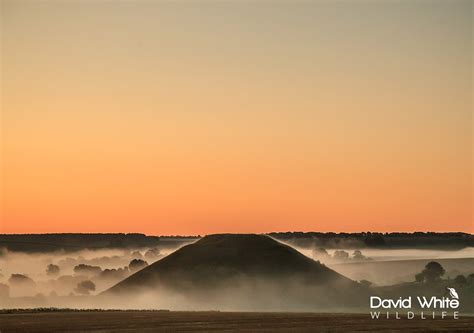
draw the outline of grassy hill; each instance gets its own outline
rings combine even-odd
[[[293,308],[313,310],[326,306],[331,307],[343,304],[347,306],[359,306],[367,299],[361,295],[365,292],[360,285],[323,265],[303,255],[292,248],[264,235],[250,235],[220,234],[207,236],[196,242],[186,246],[124,280],[105,292],[105,295],[135,295],[143,292],[150,293],[163,290],[207,301],[226,298],[233,304],[247,303],[276,305],[280,308],[289,309]]]

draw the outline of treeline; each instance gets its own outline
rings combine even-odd
[[[50,252],[62,250],[68,252],[77,251],[85,249],[127,249],[156,247],[160,245],[164,247],[171,247],[195,237],[167,237],[149,236],[138,233],[64,233],[59,233],[57,234],[0,234],[0,249],[5,249],[10,251],[27,252]]]
[[[200,236],[149,236],[138,233],[56,233],[54,234],[0,234],[0,249],[21,252],[51,252],[60,250],[70,252],[86,249],[130,249],[158,247],[163,248],[174,248],[188,242],[200,238]],[[470,234],[457,232],[453,233],[420,232],[408,233],[383,233],[363,232],[359,233],[285,232],[274,232],[267,235],[296,246],[308,248],[321,247],[328,249],[355,248],[437,248],[441,247],[455,249],[474,246],[474,237]]]
[[[336,233],[330,232],[326,233],[316,232],[279,232],[268,234],[278,240],[284,241],[297,246],[309,248],[313,247],[336,248],[362,248],[366,247],[377,248],[438,248],[442,247],[449,248],[461,248],[474,246],[474,238],[472,234],[457,232],[446,233],[426,232],[402,233],[398,232],[390,233],[360,232],[362,233]]]

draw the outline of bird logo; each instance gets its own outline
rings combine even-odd
[[[447,288],[452,299],[459,299],[459,298],[458,294],[454,288],[447,287]]]

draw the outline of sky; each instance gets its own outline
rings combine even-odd
[[[472,131],[473,61],[473,1],[263,1],[210,1],[2,0],[1,5],[1,210],[0,233],[89,232],[136,232],[159,235],[293,231],[409,231],[473,231]]]

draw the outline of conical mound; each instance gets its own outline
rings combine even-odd
[[[330,305],[337,301],[338,304],[359,304],[363,290],[360,285],[323,265],[305,256],[296,250],[265,235],[245,234],[217,234],[207,236],[192,244],[185,246],[161,260],[132,275],[106,291],[104,295],[136,295],[145,293],[149,295],[154,292],[163,295],[164,291],[183,295],[187,298],[199,299],[208,301],[225,298],[228,304],[242,303],[250,299],[258,300],[256,308],[261,309],[263,304],[274,304],[280,302],[279,308],[292,309],[292,304],[298,304],[298,309],[307,309],[309,304]]]

